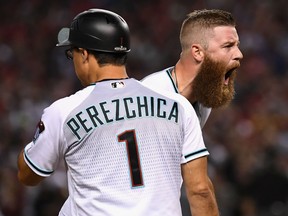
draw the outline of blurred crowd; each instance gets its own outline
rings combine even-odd
[[[32,138],[43,109],[57,99],[68,95],[81,88],[73,69],[73,62],[66,59],[63,48],[55,48],[58,30],[64,26],[68,26],[75,15],[88,8],[101,8],[111,10],[123,16],[130,26],[132,50],[128,57],[128,76],[140,79],[153,72],[175,64],[180,54],[179,31],[185,15],[195,9],[209,8],[217,8],[230,11],[235,17],[244,58],[237,74],[235,99],[230,106],[214,110],[203,131],[204,140],[210,152],[209,163],[209,174],[213,182],[222,216],[288,216],[288,4],[286,0],[183,0],[179,1],[165,0],[48,0],[11,0],[9,1],[0,1],[0,115],[0,216],[47,216],[56,215],[67,195],[64,166],[50,178],[36,187],[23,187],[17,180],[17,157],[19,152]]]

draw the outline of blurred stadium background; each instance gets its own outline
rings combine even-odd
[[[240,47],[244,56],[238,75],[236,87],[237,94],[235,99],[229,107],[214,110],[204,129],[204,138],[211,154],[209,172],[214,184],[222,216],[288,216],[288,4],[286,0],[183,0],[179,1],[165,0],[48,0],[12,0],[8,1],[0,0],[0,7],[0,120],[0,216],[47,216],[56,215],[67,195],[65,174],[62,169],[35,188],[21,186],[16,177],[17,163],[17,156],[21,148],[32,139],[36,125],[44,108],[56,99],[68,95],[81,88],[73,70],[72,62],[66,59],[63,49],[54,47],[57,41],[57,33],[61,27],[69,25],[73,17],[80,12],[89,8],[101,8],[111,10],[123,16],[129,24],[132,37],[132,49],[128,59],[128,72],[130,76],[139,79],[153,72],[175,64],[180,53],[178,37],[181,24],[186,14],[195,9],[208,8],[219,8],[232,12],[236,20],[241,43]]]

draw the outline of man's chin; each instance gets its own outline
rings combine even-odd
[[[219,96],[218,97],[212,94],[208,95],[204,99],[204,96],[201,100],[201,98],[198,98],[198,102],[199,102],[206,107],[214,109],[217,108],[226,107],[230,104],[234,97],[234,90],[233,92],[229,92],[229,93],[225,95]]]
[[[223,101],[222,99],[222,101],[218,103],[212,104],[210,108],[214,109],[219,108],[224,108],[229,106],[232,100],[233,99],[230,99],[228,100]]]

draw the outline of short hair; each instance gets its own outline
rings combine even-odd
[[[111,65],[120,66],[126,65],[127,59],[127,53],[115,53],[103,52],[91,50],[88,50],[88,52],[95,56],[96,60],[100,67],[107,65]]]
[[[180,40],[182,51],[189,49],[192,43],[199,43],[205,47],[206,49],[208,45],[205,36],[207,30],[211,30],[215,27],[220,26],[236,26],[235,21],[231,13],[218,9],[204,9],[202,10],[196,10],[188,14],[185,20],[183,21],[180,33]]]

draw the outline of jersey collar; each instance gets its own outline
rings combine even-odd
[[[177,86],[173,78],[172,77],[172,72],[174,68],[175,67],[171,67],[167,69],[166,68],[166,72],[168,76],[169,77],[172,84],[175,92],[178,93],[179,93],[178,87]]]

